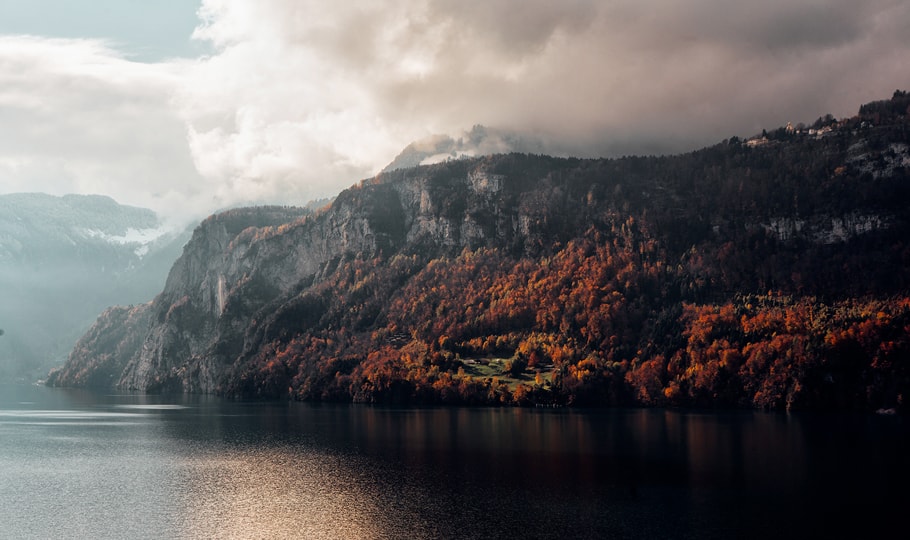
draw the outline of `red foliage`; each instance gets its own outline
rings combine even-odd
[[[327,310],[306,320],[331,320],[331,325],[306,327],[290,338],[282,337],[261,351],[243,376],[237,393],[265,396],[290,395],[296,399],[349,400],[374,403],[565,404],[717,405],[768,408],[828,407],[855,408],[899,407],[910,385],[910,299],[827,302],[779,295],[746,296],[721,304],[668,303],[668,299],[697,262],[693,253],[686,268],[666,268],[659,245],[642,234],[635,219],[615,225],[611,241],[594,229],[539,260],[511,257],[495,249],[464,250],[458,257],[421,261],[418,257],[400,255],[388,261],[352,259],[307,293],[317,299],[307,304]],[[493,358],[506,358],[502,372],[494,375],[472,368]],[[546,384],[530,383],[539,372],[549,375]]]

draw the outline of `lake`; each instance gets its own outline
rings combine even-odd
[[[910,489],[910,432],[906,420],[897,416],[668,411],[664,410],[406,409],[294,403],[237,403],[209,397],[110,395],[25,385],[0,387],[0,538],[722,538],[817,537],[828,534],[876,537],[904,529]]]

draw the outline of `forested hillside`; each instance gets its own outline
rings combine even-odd
[[[164,292],[141,312],[116,315],[134,325],[128,332],[104,315],[50,382],[62,385],[105,385],[144,391],[213,392],[232,396],[416,404],[682,405],[712,407],[810,408],[861,410],[905,409],[910,373],[910,96],[897,91],[892,99],[863,106],[856,117],[781,128],[747,140],[735,139],[680,156],[586,160],[515,154],[456,161],[384,173],[342,193],[330,207],[279,226],[223,227],[226,217],[215,216],[200,228],[172,271]],[[119,355],[101,384],[93,374],[114,349]],[[257,216],[251,211],[229,216],[232,223]]]

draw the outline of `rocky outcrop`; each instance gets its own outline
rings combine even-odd
[[[217,393],[225,374],[244,352],[254,350],[263,336],[251,330],[256,320],[266,319],[274,308],[336,268],[341,261],[356,257],[371,258],[409,249],[456,252],[494,242],[520,249],[529,236],[534,206],[515,185],[509,190],[502,175],[489,172],[482,161],[452,163],[442,168],[401,171],[382,175],[343,192],[329,208],[310,216],[294,209],[258,208],[235,210],[210,217],[199,226],[172,269],[162,293],[151,303],[134,309],[127,332],[122,311],[114,309],[104,313],[81,345],[71,356],[65,368],[54,373],[50,383],[61,385],[111,385],[127,391],[172,391]],[[84,377],[92,344],[99,349],[116,348],[115,360],[106,361],[105,377]],[[120,365],[123,371],[115,381],[109,376]],[[104,341],[96,336],[110,333]],[[147,329],[136,328],[147,322]]]
[[[121,307],[112,307],[101,314],[91,328],[76,344],[65,366],[52,370],[47,379],[47,385],[55,386],[113,387],[117,385],[126,367],[140,350],[151,321],[151,304],[144,304],[139,306]]]
[[[863,215],[853,213],[840,216],[818,216],[811,219],[785,218],[772,219],[769,223],[761,225],[765,230],[773,234],[778,240],[787,241],[798,239],[803,239],[822,244],[830,244],[845,242],[871,232],[889,228],[889,224],[892,220],[891,216]]]
[[[233,309],[226,315],[226,309],[231,297],[250,293],[262,278],[254,273],[254,266],[261,264],[255,255],[267,256],[268,250],[250,252],[251,247],[266,236],[277,237],[276,226],[292,224],[309,213],[303,209],[268,207],[234,210],[210,217],[198,227],[169,274],[164,290],[153,302],[147,305],[149,325],[141,342],[131,355],[116,384],[120,389],[142,391],[175,390],[206,393],[215,391],[220,374],[219,367],[230,363],[212,347],[224,333],[236,332],[238,327],[248,322],[236,314],[248,311]],[[272,296],[280,291],[280,286],[270,285],[260,295]]]

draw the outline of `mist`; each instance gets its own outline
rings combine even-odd
[[[113,305],[141,304],[150,301],[162,288],[169,270],[188,238],[188,231],[168,232],[160,217],[146,209],[123,206],[106,197],[67,196],[63,197],[35,194],[0,195],[0,327],[4,332],[0,341],[0,381],[12,379],[35,380],[46,375],[50,368],[63,363],[75,344],[102,311]]]

